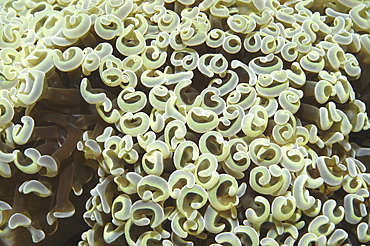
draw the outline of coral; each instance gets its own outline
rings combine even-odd
[[[46,241],[64,228],[58,224],[75,217],[76,207],[86,202],[83,217],[89,228],[81,234],[79,246],[98,245],[287,245],[357,245],[370,243],[369,224],[369,143],[360,135],[370,127],[365,105],[369,103],[367,71],[370,67],[369,52],[370,3],[366,1],[208,0],[204,1],[168,0],[51,0],[47,1],[9,0],[2,4],[0,12],[0,180],[5,188],[0,189],[0,240],[11,245],[28,245]]]

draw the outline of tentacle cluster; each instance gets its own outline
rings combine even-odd
[[[370,129],[365,103],[368,99],[369,83],[366,77],[370,62],[370,4],[366,1],[347,1],[205,0],[164,0],[142,1],[138,0],[12,1],[4,2],[0,14],[0,181],[13,186],[14,195],[0,195],[0,237],[7,237],[18,228],[27,228],[35,244],[57,230],[58,218],[71,217],[75,211],[73,203],[69,200],[70,190],[81,196],[83,186],[95,173],[99,180],[91,191],[83,218],[91,228],[82,234],[79,245],[245,245],[358,245],[370,242],[369,225],[369,195],[370,177],[368,171],[369,149],[350,142],[349,135]]]

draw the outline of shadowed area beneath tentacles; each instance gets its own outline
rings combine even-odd
[[[12,178],[0,178],[1,186],[0,191],[2,200],[12,205],[11,214],[19,213],[28,217],[32,220],[30,226],[46,235],[53,234],[37,245],[64,245],[71,239],[75,246],[78,239],[72,239],[75,234],[80,238],[80,233],[88,227],[82,218],[85,203],[89,195],[90,189],[96,185],[97,181],[93,169],[85,163],[84,154],[76,149],[77,142],[81,140],[83,132],[90,129],[96,135],[100,134],[104,124],[97,114],[95,108],[85,102],[81,97],[77,84],[71,83],[69,88],[58,81],[49,82],[49,86],[44,96],[28,113],[35,121],[34,130],[27,144],[16,146],[19,151],[19,162],[29,162],[30,158],[21,156],[28,149],[35,149],[43,156],[50,156],[56,163],[56,170],[52,170],[47,166],[41,168],[38,173],[28,175],[15,168],[12,169]],[[31,235],[24,226],[15,228],[0,241],[1,245],[33,245]],[[44,197],[33,194],[24,194],[19,191],[21,185],[31,180],[36,180],[45,185],[51,190],[51,195]],[[15,114],[15,123],[25,114],[23,110]],[[6,139],[3,135],[0,145],[6,147]],[[78,196],[70,195],[72,189]],[[61,221],[61,224],[57,218],[68,218]],[[59,225],[63,229],[57,230]],[[86,184],[86,189],[81,187]]]

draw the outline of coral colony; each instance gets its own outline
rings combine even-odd
[[[63,235],[76,217],[76,206],[85,209],[78,218],[88,228],[79,234],[79,246],[130,245],[197,246],[201,245],[266,246],[290,245],[307,246],[369,245],[370,240],[369,189],[370,183],[369,142],[351,142],[350,137],[370,128],[365,102],[369,102],[370,38],[370,0],[151,0],[9,0],[2,3],[0,14],[0,242],[5,245],[60,245],[66,235],[50,240],[56,234]]]

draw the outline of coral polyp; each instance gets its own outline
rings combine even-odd
[[[370,243],[369,220],[370,150],[366,132],[370,127],[366,106],[369,102],[370,36],[369,1],[205,0],[156,0],[150,1],[128,0],[51,0],[47,1],[7,0],[0,7],[0,183],[0,241],[6,245],[63,245],[69,240],[70,230],[76,230],[79,246],[126,245],[161,245],[165,246],[198,245],[364,245]]]

